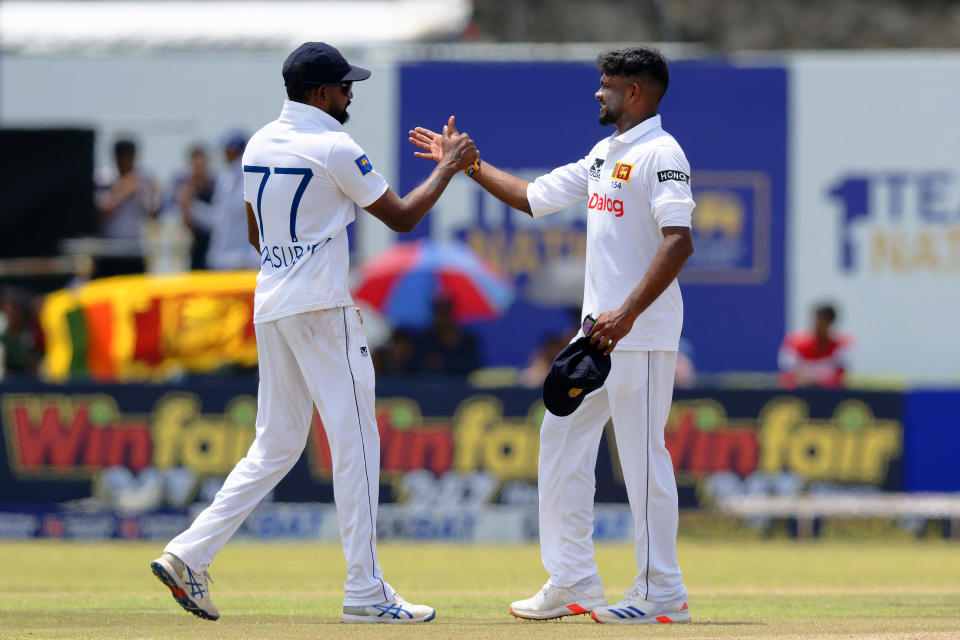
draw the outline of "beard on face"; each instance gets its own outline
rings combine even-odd
[[[343,109],[337,109],[331,108],[329,114],[335,119],[342,125],[346,123],[349,119],[349,115],[346,109],[349,103],[346,104]]]
[[[610,104],[608,103],[604,105],[598,118],[598,123],[603,126],[614,125],[621,114]]]

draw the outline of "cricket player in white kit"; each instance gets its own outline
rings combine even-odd
[[[210,506],[198,516],[189,529],[172,540],[151,567],[182,607],[203,618],[216,620],[220,614],[210,598],[207,569],[218,552],[253,509],[293,467],[305,447],[314,406],[322,419],[332,453],[334,494],[347,572],[342,622],[426,622],[435,617],[432,607],[406,603],[383,578],[376,551],[376,520],[379,484],[379,436],[375,416],[374,372],[359,315],[347,287],[349,259],[346,226],[355,219],[355,205],[367,210],[397,232],[411,231],[435,203],[453,175],[473,164],[479,156],[469,136],[457,133],[452,117],[442,136],[444,159],[425,182],[402,199],[392,191],[356,142],[342,128],[352,96],[352,83],[370,77],[370,71],[350,65],[336,48],[312,41],[293,51],[282,66],[288,98],[279,117],[252,136],[243,155],[244,185],[250,243],[261,253],[254,308],[260,377],[255,441],[233,470]]]
[[[581,405],[566,418],[546,413],[541,428],[538,481],[541,554],[550,579],[534,597],[512,603],[510,613],[520,618],[545,619],[590,612],[596,622],[626,623],[687,622],[691,619],[676,553],[678,512],[677,491],[671,458],[665,446],[664,429],[671,404],[675,364],[682,322],[682,302],[676,277],[693,250],[691,228],[692,201],[688,162],[676,140],[662,129],[657,107],[669,84],[668,66],[658,51],[638,47],[605,53],[598,58],[601,75],[599,123],[616,126],[616,133],[598,142],[582,160],[559,168],[530,183],[484,163],[471,175],[481,186],[507,204],[536,218],[587,200],[586,270],[583,312],[598,314],[589,341],[611,356],[611,370],[603,386],[585,397]],[[611,417],[635,527],[636,581],[620,603],[608,607],[594,557],[592,540],[596,458],[603,427]],[[443,160],[442,136],[419,127],[409,133],[422,158]]]

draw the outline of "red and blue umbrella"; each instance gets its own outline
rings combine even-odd
[[[454,316],[460,323],[498,317],[513,302],[514,290],[512,282],[474,253],[467,245],[457,242],[439,242],[421,240],[394,245],[364,263],[354,288],[354,296],[366,302],[384,314],[394,324],[413,327],[426,327],[431,323],[433,300],[444,296],[452,302]]]

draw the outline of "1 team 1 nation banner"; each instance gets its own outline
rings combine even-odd
[[[257,364],[256,342],[252,317],[256,272],[198,272],[168,276],[133,275],[98,279],[75,288],[57,291],[46,296],[41,313],[41,322],[46,342],[45,377],[52,381],[86,378],[101,382],[163,380],[180,373],[205,373],[229,367],[250,368]]]

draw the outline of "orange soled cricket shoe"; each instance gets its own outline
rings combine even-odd
[[[513,602],[510,607],[510,612],[513,616],[526,619],[543,620],[588,613],[595,607],[605,605],[606,601],[602,584],[598,583],[581,590],[572,588],[554,586],[547,582],[539,592],[529,599]]]

